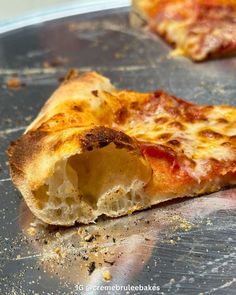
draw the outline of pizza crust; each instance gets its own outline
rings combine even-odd
[[[69,127],[68,122],[73,115],[68,113],[68,117],[57,116],[58,112],[65,110],[64,103],[68,106],[81,104],[89,99],[96,114],[96,120],[104,120],[99,117],[102,98],[98,98],[97,92],[101,90],[105,91],[114,89],[107,79],[95,73],[88,73],[79,78],[66,81],[52,96],[45,105],[39,115],[20,139],[11,145],[8,151],[10,163],[12,179],[23,195],[31,211],[39,218],[48,224],[67,225],[72,225],[76,222],[89,223],[95,221],[99,215],[119,216],[148,206],[148,200],[144,195],[143,188],[151,176],[151,168],[141,153],[136,141],[123,133],[104,126],[96,126],[89,114],[83,113],[85,124],[89,124],[90,118],[92,127],[77,126],[80,122],[72,121]],[[96,90],[96,96],[90,94]],[[69,96],[72,102],[67,102]],[[96,101],[92,101],[95,97]]]

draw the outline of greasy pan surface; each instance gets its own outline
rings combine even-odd
[[[199,103],[236,105],[236,58],[217,60],[195,64],[184,58],[172,59],[168,58],[169,48],[159,39],[147,33],[143,34],[130,28],[128,24],[128,14],[126,10],[116,10],[77,16],[46,23],[11,32],[0,36],[0,163],[1,167],[0,176],[0,294],[109,294],[106,290],[85,292],[85,286],[139,286],[156,286],[156,291],[130,291],[126,294],[236,294],[236,189],[232,189],[196,199],[187,199],[162,205],[133,215],[116,219],[101,220],[95,225],[83,227],[79,235],[77,227],[66,229],[48,228],[37,222],[27,208],[19,193],[15,189],[9,178],[5,151],[10,141],[18,137],[36,114],[69,68],[76,67],[82,72],[93,69],[111,78],[117,87],[133,89],[140,91],[164,89],[178,96]],[[17,73],[23,85],[18,89],[7,88],[5,81]],[[109,270],[112,275],[112,282],[104,282],[102,276],[103,270]],[[128,291],[110,291],[110,294],[124,294]],[[84,239],[90,232],[93,237]]]

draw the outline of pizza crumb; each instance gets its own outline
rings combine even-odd
[[[207,223],[205,224],[209,225],[213,225],[212,221],[208,218],[207,221]]]
[[[57,255],[61,257],[62,256],[61,251],[61,250],[58,246],[54,251]]]
[[[35,236],[36,232],[36,229],[33,227],[29,227],[27,231],[27,233],[31,236]]]
[[[90,276],[94,271],[96,268],[96,266],[95,261],[93,261],[89,263],[88,266],[88,272]]]
[[[112,280],[112,276],[109,270],[107,270],[103,272],[103,279],[106,281],[111,281]]]
[[[91,234],[89,234],[85,236],[84,239],[86,242],[90,242],[94,240],[95,238],[95,236]]]
[[[20,79],[15,77],[11,77],[13,78],[8,79],[6,82],[7,87],[9,88],[16,89],[20,88],[22,84]]]
[[[180,228],[184,229],[186,231],[190,230],[192,227],[192,225],[190,223],[186,222],[180,224]]]
[[[80,227],[77,232],[80,237],[81,235],[81,238],[84,234],[84,229],[81,227]]]
[[[171,58],[173,58],[178,57],[186,55],[185,54],[184,50],[180,48],[177,48],[173,50],[169,53],[168,57]]]
[[[55,236],[58,238],[62,236],[61,235],[60,232],[56,232]]]

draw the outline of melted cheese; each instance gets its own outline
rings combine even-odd
[[[130,107],[129,102],[130,93],[124,102],[122,97],[121,104],[126,105],[129,113],[124,124],[118,127],[130,136],[134,137],[139,141],[155,145],[160,144],[170,148],[175,151],[177,157],[183,156],[195,162],[195,166],[191,168],[187,167],[189,174],[198,179],[205,176],[210,170],[209,165],[212,160],[225,162],[236,160],[236,140],[233,141],[231,137],[236,135],[236,109],[228,106],[198,106],[189,104],[183,101],[179,102],[177,98],[170,96],[163,92],[155,99],[151,94],[145,104],[141,103],[140,109],[138,112]],[[137,94],[133,93],[132,96],[139,97],[146,94]],[[119,93],[117,97],[120,101]],[[171,143],[179,143],[174,145]]]

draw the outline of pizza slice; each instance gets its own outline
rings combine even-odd
[[[58,88],[47,102],[37,117],[22,136],[10,145],[8,152],[12,179],[24,197],[29,207],[35,215],[46,223],[60,225],[71,225],[77,222],[88,223],[93,222],[101,215],[114,217],[129,214],[136,210],[144,209],[164,201],[187,196],[191,197],[213,192],[236,183],[236,108],[224,106],[197,105],[173,96],[163,91],[143,93],[115,89],[108,79],[94,72],[90,72],[78,77],[71,77]]]
[[[176,55],[185,55],[195,61],[201,61],[211,57],[221,57],[227,55],[232,55],[236,53],[236,0],[133,0],[133,9],[131,13],[131,23],[135,26],[139,26],[147,23],[150,29],[158,34],[177,49],[171,54]]]

